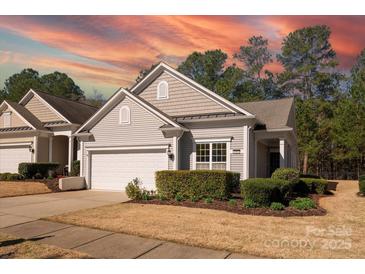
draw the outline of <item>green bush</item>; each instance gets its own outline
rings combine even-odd
[[[292,207],[293,207],[300,210],[306,210],[314,208],[316,208],[316,204],[315,203],[312,199],[308,198],[297,198],[297,199],[290,201],[289,205]]]
[[[261,206],[252,200],[252,199],[247,198],[245,199],[243,204],[245,208],[256,208]]]
[[[141,186],[142,184],[141,180],[139,178],[135,178],[130,182],[129,182],[127,186],[125,188],[126,193],[128,197],[129,198],[133,200],[138,200],[142,199],[143,190]]]
[[[230,199],[228,202],[229,205],[232,206],[236,206],[237,205],[237,201],[234,199]]]
[[[359,178],[359,189],[360,193],[364,194],[365,196],[365,175],[360,175]]]
[[[226,171],[184,170],[177,170],[175,171],[156,171],[156,185],[158,192],[164,195],[170,199],[173,199],[178,194],[184,197],[190,197],[194,196],[200,199],[206,197],[210,197],[216,199],[227,199],[232,191],[238,188],[240,174]]]
[[[80,176],[80,161],[78,160],[76,160],[72,162],[71,170],[71,174],[69,175],[74,176]]]
[[[200,200],[199,199],[198,197],[193,195],[193,196],[190,197],[190,201],[192,202],[196,202]]]
[[[242,197],[246,200],[251,200],[259,206],[268,207],[270,206],[272,202],[284,202],[286,198],[289,194],[292,188],[292,183],[288,181],[275,179],[265,178],[254,178],[241,181],[241,193]]]
[[[165,196],[161,194],[157,194],[157,198],[161,201],[165,201],[168,200],[166,196],[165,198]]]
[[[20,163],[18,167],[18,173],[24,177],[24,178],[29,179],[35,178],[36,176],[40,178],[39,179],[43,178],[47,178],[49,174],[48,173],[53,171],[53,172],[59,167],[59,163]]]
[[[272,204],[271,202],[270,209],[275,210],[276,210],[280,211],[285,209],[285,206],[281,203],[277,202],[273,202]]]
[[[312,174],[300,174],[300,176],[298,177],[303,178],[309,178],[316,179],[320,179],[320,176]]]
[[[214,201],[213,200],[211,197],[208,197],[204,199],[205,203],[210,204]]]
[[[299,174],[300,176],[299,170],[298,170],[294,168],[277,168],[273,173],[271,177],[273,179],[285,180],[295,183],[299,182]]]
[[[175,200],[178,202],[180,202],[184,200],[184,196],[182,194],[178,193],[175,195]]]
[[[22,180],[23,178],[24,177],[17,173],[0,173],[0,181],[13,181]]]
[[[144,190],[142,190],[141,199],[146,201],[149,200],[153,199],[154,196],[148,191]]]
[[[324,179],[306,178],[301,178],[300,181],[305,183],[304,184],[307,186],[309,192],[312,193],[321,194],[325,194],[328,188],[328,181]]]

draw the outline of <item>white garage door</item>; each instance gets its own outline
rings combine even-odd
[[[110,153],[92,153],[91,160],[91,189],[114,190],[124,190],[126,185],[133,179],[137,177],[141,179],[144,187],[150,190],[155,188],[155,171],[168,169],[168,157],[165,151],[142,151],[138,152],[134,151],[122,152],[118,153],[114,152]]]
[[[0,173],[9,172],[13,173],[17,173],[18,171],[18,164],[22,162],[31,162],[32,155],[28,147],[0,147]]]

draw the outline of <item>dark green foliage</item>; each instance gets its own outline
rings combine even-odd
[[[270,209],[280,211],[285,209],[285,206],[281,203],[277,202],[273,202],[272,204],[271,202]]]
[[[190,197],[190,201],[192,202],[196,202],[200,200],[199,199],[198,197],[193,195],[193,196]]]
[[[74,176],[79,176],[80,174],[80,161],[78,160],[76,160],[72,162],[71,170],[71,174],[69,175]]]
[[[292,207],[293,207],[300,210],[306,210],[314,208],[316,208],[316,204],[315,203],[312,199],[308,198],[297,198],[297,199],[290,201],[289,205]]]
[[[284,202],[290,191],[292,187],[292,183],[288,181],[275,179],[265,178],[254,178],[241,181],[241,193],[242,197],[246,200],[250,200],[254,202],[260,206],[269,207],[272,202]]]
[[[312,174],[300,174],[300,176],[298,177],[303,178],[307,178],[320,179],[320,176]]]
[[[24,177],[17,173],[0,173],[0,181],[15,181],[24,179]]]
[[[153,199],[154,196],[148,191],[144,190],[142,190],[141,199],[147,201]]]
[[[285,180],[289,181],[293,183],[297,183],[299,180],[299,170],[298,170],[294,168],[277,168],[273,173],[271,177],[273,179]]]
[[[230,199],[228,202],[229,205],[232,206],[236,206],[237,205],[237,201],[234,199]]]
[[[165,198],[165,196],[161,194],[157,194],[157,196],[156,196],[160,201],[164,201],[168,200],[166,196]]]
[[[244,200],[243,206],[246,208],[254,208],[261,207],[261,205],[252,200],[253,199],[248,198]]]
[[[143,194],[142,184],[139,178],[135,178],[130,182],[129,182],[125,189],[126,193],[128,197],[129,198],[133,200],[138,200],[142,199],[142,192]]]
[[[18,167],[18,170],[19,174],[23,176],[24,178],[29,179],[35,178],[37,179],[48,178],[50,172],[54,172],[59,166],[59,164],[57,163],[20,163]]]
[[[181,195],[183,198],[196,197],[197,199],[201,199],[205,197],[210,197],[214,199],[225,199],[229,197],[231,192],[238,187],[240,174],[226,171],[214,171],[192,170],[193,171],[185,170],[178,170],[176,171],[160,171],[156,172],[156,185],[158,192],[162,194],[170,199],[174,199],[177,194]]]
[[[5,86],[0,95],[4,99],[8,99],[15,102],[19,101],[27,92],[31,89],[42,91],[55,95],[74,100],[78,101],[84,99],[84,93],[67,74],[59,72],[55,72],[41,76],[40,76],[38,72],[32,69],[28,68],[23,70],[19,73],[14,74],[5,80],[4,86]]]
[[[180,202],[184,200],[185,200],[185,198],[182,194],[178,193],[175,195],[175,201]]]
[[[214,200],[210,197],[208,197],[204,199],[204,202],[208,204],[211,204],[213,201]]]
[[[325,194],[328,188],[328,181],[324,179],[305,178],[301,178],[301,181],[305,183],[308,188],[309,193],[324,194]]]
[[[360,193],[364,194],[365,196],[365,175],[360,175],[359,178],[359,189]]]

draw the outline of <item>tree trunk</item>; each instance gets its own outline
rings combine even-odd
[[[308,154],[305,150],[304,154],[303,167],[303,174],[307,174],[308,170]]]

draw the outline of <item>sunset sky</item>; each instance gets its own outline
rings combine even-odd
[[[283,37],[295,29],[316,24],[326,24],[332,28],[331,42],[338,55],[341,70],[348,71],[356,57],[365,45],[365,16],[0,16],[0,87],[2,87],[5,79],[24,68],[31,67],[42,74],[57,71],[64,72],[71,76],[82,89],[89,95],[96,89],[108,98],[118,87],[131,87],[140,69],[162,60],[175,67],[193,51],[204,51],[210,49],[222,49],[230,56],[253,35],[261,35],[269,39],[269,46],[274,55],[279,52]],[[273,63],[268,69],[279,71],[281,66]]]

